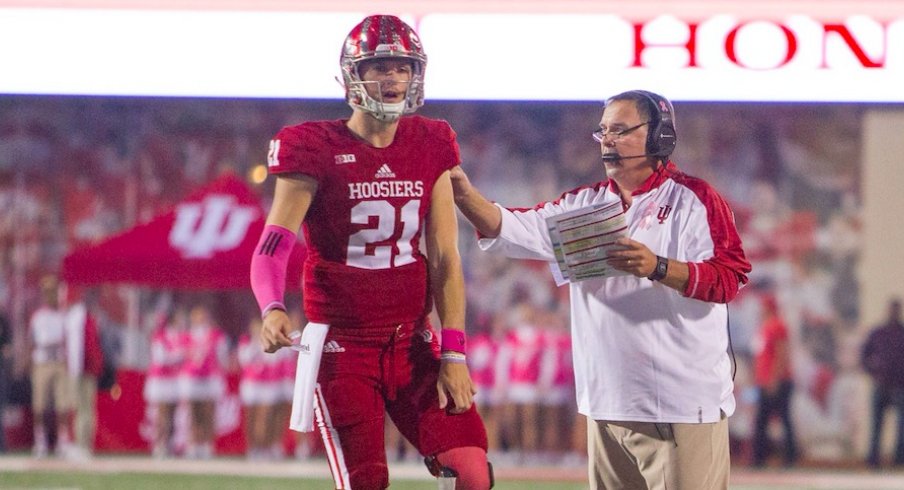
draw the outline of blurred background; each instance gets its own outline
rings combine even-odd
[[[729,306],[738,411],[729,419],[735,465],[753,464],[752,441],[759,392],[754,379],[759,329],[765,320],[764,301],[773,300],[788,329],[793,386],[790,413],[799,450],[798,465],[855,466],[865,465],[870,438],[872,382],[861,365],[861,352],[870,329],[886,320],[889,301],[904,294],[901,220],[904,137],[904,3],[832,1],[732,2],[500,2],[484,5],[462,2],[387,2],[381,13],[398,13],[420,30],[429,59],[426,80],[427,104],[418,113],[448,120],[459,136],[464,169],[486,196],[512,207],[527,207],[604,178],[597,145],[591,138],[606,96],[637,87],[659,92],[674,101],[679,141],[673,160],[683,171],[710,181],[731,203],[753,271],[750,283]],[[23,2],[0,1],[0,70],[0,310],[9,320],[7,387],[2,422],[8,451],[32,451],[28,320],[41,303],[40,280],[52,274],[80,291],[98,326],[104,355],[116,365],[116,381],[98,391],[94,453],[152,453],[159,409],[143,397],[154,335],[178,309],[205,308],[224,339],[219,361],[229,389],[216,406],[214,454],[250,456],[249,409],[238,393],[246,363],[239,348],[259,314],[246,281],[249,250],[257,241],[274,181],[265,177],[268,141],[281,127],[309,120],[346,118],[350,112],[335,81],[339,47],[349,28],[373,9],[364,2],[303,2],[231,3],[228,9],[206,1],[126,8],[118,2],[49,2],[38,10]],[[460,244],[466,275],[469,335],[482,341],[469,356],[473,371],[482,373],[479,397],[491,432],[492,457],[514,464],[584,464],[583,421],[575,414],[571,383],[567,288],[556,288],[544,263],[502,259],[477,251],[474,230],[461,218]],[[280,430],[255,457],[273,459],[318,457],[319,441]],[[172,457],[194,456],[185,445],[192,423],[184,405],[176,407]],[[525,372],[538,365],[534,397],[510,396],[506,381]],[[396,460],[414,457],[388,426],[390,456]],[[769,464],[780,465],[782,432],[776,419],[767,430],[777,449]],[[882,440],[883,460],[892,460],[894,415]],[[240,215],[246,218],[241,236],[228,237],[224,230]],[[277,421],[287,416],[285,399],[272,407]],[[297,288],[289,290],[291,309],[301,307]],[[204,228],[200,223],[215,211],[221,222]]]

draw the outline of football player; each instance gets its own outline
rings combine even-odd
[[[283,306],[286,263],[300,226],[308,248],[303,273],[304,314],[310,321],[329,325],[322,353],[315,393],[315,419],[322,436],[336,488],[373,489],[389,486],[384,440],[384,417],[387,413],[401,432],[432,464],[431,472],[457,475],[456,488],[483,489],[492,486],[486,458],[487,434],[473,403],[475,391],[466,363],[464,285],[457,240],[457,224],[449,172],[461,162],[455,133],[445,121],[410,115],[423,104],[426,55],[413,28],[391,15],[372,15],[354,27],[343,44],[340,60],[347,101],[353,110],[349,119],[309,122],[282,129],[270,143],[269,170],[276,178],[273,204],[252,265],[252,286],[263,315],[262,346],[269,353],[290,345],[292,326]],[[434,329],[427,320],[434,305],[442,328]],[[425,251],[419,246],[424,235]]]

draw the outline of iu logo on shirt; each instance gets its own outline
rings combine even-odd
[[[196,259],[209,258],[218,252],[230,250],[238,246],[245,238],[250,225],[258,216],[258,210],[253,207],[236,204],[234,196],[213,194],[207,197],[202,202],[179,205],[176,210],[174,223],[169,235],[169,244],[181,252],[183,257]]]
[[[659,223],[663,224],[670,214],[672,208],[669,204],[659,207],[659,210],[657,216]]]

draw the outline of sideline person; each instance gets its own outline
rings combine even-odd
[[[515,258],[536,259],[558,263],[545,219],[598,204],[618,206],[624,213],[625,233],[598,263],[609,268],[608,276],[570,281],[571,317],[578,411],[587,416],[590,488],[634,488],[699,490],[728,488],[730,459],[727,417],[735,410],[729,341],[727,304],[747,281],[751,267],[745,256],[730,207],[706,181],[682,173],[670,157],[677,143],[672,104],[660,95],[636,89],[611,97],[606,103],[594,139],[599,142],[606,179],[564,193],[559,199],[541,203],[531,209],[508,209],[490,202],[472,185],[461,168],[453,169],[452,180],[456,204],[481,235],[480,247]]]
[[[874,386],[872,401],[872,427],[867,464],[874,468],[881,466],[881,441],[886,412],[890,406],[897,412],[897,421],[895,429],[896,442],[893,463],[896,466],[904,465],[904,320],[902,316],[901,300],[896,298],[889,301],[887,320],[871,331],[862,349],[862,364],[867,373],[872,377]]]

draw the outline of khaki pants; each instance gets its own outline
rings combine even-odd
[[[75,382],[76,407],[74,434],[76,444],[80,447],[89,451],[93,451],[96,427],[96,410],[97,380],[92,376],[81,376]]]
[[[34,414],[43,414],[50,406],[50,401],[53,400],[53,407],[59,414],[67,412],[73,409],[72,382],[68,374],[67,365],[63,362],[47,362],[33,365],[31,374],[32,388],[32,409]]]
[[[728,490],[730,465],[727,417],[716,423],[697,424],[591,421],[588,425],[589,474],[590,488],[594,490]]]

